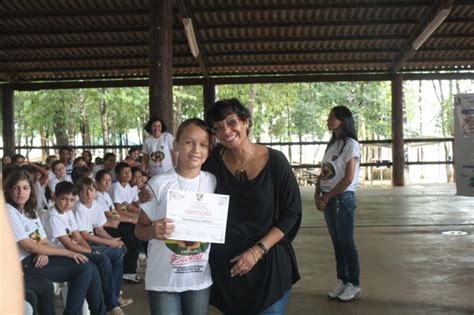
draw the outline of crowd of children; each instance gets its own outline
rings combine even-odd
[[[138,257],[142,251],[150,250],[151,263],[154,267],[146,270],[146,289],[149,293],[150,307],[153,314],[172,314],[182,309],[184,314],[206,314],[212,280],[207,260],[211,244],[201,243],[196,253],[202,256],[193,275],[173,272],[173,265],[166,257],[176,255],[173,243],[163,241],[173,227],[164,210],[166,192],[169,188],[213,193],[217,182],[212,174],[200,170],[210,151],[212,143],[212,134],[205,122],[199,119],[191,119],[184,122],[178,129],[176,141],[167,131],[163,121],[157,118],[151,118],[145,129],[151,134],[145,142],[143,160],[140,159],[140,148],[131,148],[123,162],[116,163],[116,155],[110,152],[105,154],[101,163],[92,163],[92,153],[86,150],[77,158],[70,147],[59,148],[59,158],[53,155],[47,157],[44,165],[29,162],[19,154],[2,159],[5,198],[9,217],[21,255],[27,301],[33,305],[34,314],[55,314],[51,282],[68,282],[68,294],[63,314],[82,314],[82,304],[87,301],[91,314],[124,314],[123,308],[134,301],[120,297],[123,282],[142,282],[136,273]],[[155,195],[155,200],[139,205],[139,191],[145,187]],[[164,280],[157,274],[157,270],[163,268],[170,271]],[[166,306],[182,299],[174,311]],[[151,183],[147,183],[149,176],[155,175]],[[34,304],[33,299],[42,301]],[[160,226],[166,227],[160,232]]]
[[[4,190],[8,213],[21,254],[26,296],[35,314],[54,314],[54,305],[53,282],[68,282],[68,295],[63,314],[82,314],[82,305],[85,299],[92,314],[123,314],[122,308],[130,304],[134,300],[120,297],[123,281],[141,282],[136,274],[137,260],[143,242],[134,237],[134,229],[139,213],[138,194],[138,187],[142,187],[148,178],[142,174],[139,159],[141,151],[137,148],[130,149],[126,162],[115,163],[116,157],[114,153],[106,153],[102,164],[94,165],[90,151],[84,151],[83,155],[75,158],[72,150],[68,146],[59,149],[59,158],[53,155],[48,156],[44,164],[27,161],[24,156],[17,154],[2,159]],[[119,181],[111,187],[114,176]],[[133,174],[130,164],[134,167]]]

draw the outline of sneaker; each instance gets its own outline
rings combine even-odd
[[[337,279],[337,283],[336,286],[333,291],[329,292],[328,294],[328,298],[331,299],[337,299],[342,292],[343,292],[346,287],[346,283],[345,285],[342,281],[343,280]]]
[[[345,302],[349,302],[357,300],[361,298],[361,290],[359,286],[355,286],[351,283],[347,283],[346,287],[344,290],[338,297],[339,300]]]
[[[141,278],[136,274],[123,274],[123,279],[125,283],[141,283]]]
[[[120,304],[120,307],[123,308],[133,303],[133,299],[131,298],[125,298],[119,297],[118,300]]]
[[[118,306],[114,308],[108,312],[108,315],[123,315],[125,314],[119,306]]]

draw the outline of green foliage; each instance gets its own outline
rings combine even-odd
[[[359,136],[382,139],[391,137],[391,109],[390,82],[337,82],[335,83],[316,83],[220,85],[216,87],[216,95],[218,99],[237,98],[245,105],[250,105],[253,115],[253,125],[252,134],[257,141],[290,141],[296,138],[306,141],[323,139],[327,131],[327,116],[332,107],[345,104],[354,114],[359,128]],[[18,140],[40,135],[50,144],[57,144],[60,136],[65,136],[68,143],[74,143],[75,139],[79,139],[77,144],[83,144],[80,135],[81,118],[80,105],[85,109],[82,117],[87,123],[90,141],[92,145],[109,144],[119,144],[122,138],[132,130],[136,130],[141,134],[148,117],[148,88],[134,87],[136,88],[106,89],[62,90],[26,92],[16,92],[15,97],[15,112]],[[174,87],[173,98],[177,123],[191,117],[203,117],[203,95],[201,86]],[[443,114],[439,124],[452,126],[452,115]],[[450,113],[450,99],[443,103],[443,111]],[[406,115],[413,115],[409,110]]]

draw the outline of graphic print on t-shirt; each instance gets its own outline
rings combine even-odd
[[[181,255],[189,256],[192,255],[196,255],[206,251],[209,247],[209,243],[203,242],[186,241],[176,240],[166,240],[165,243],[167,247],[168,248],[176,254]]]
[[[322,180],[326,180],[334,178],[336,176],[336,172],[333,165],[331,163],[325,162],[322,164],[321,171],[321,178]]]
[[[165,157],[165,153],[163,152],[164,146],[162,145],[160,145],[159,151],[155,151],[150,154],[150,157],[153,162],[158,163],[162,162],[163,161]]]
[[[36,221],[35,224],[36,228],[34,231],[30,233],[30,227],[27,225],[24,226],[25,232],[29,233],[28,236],[32,240],[36,243],[38,243],[41,241],[42,237],[39,229],[40,227],[38,223]]]

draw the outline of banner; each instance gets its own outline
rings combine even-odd
[[[457,195],[474,196],[474,94],[460,94],[455,95],[454,118],[455,137],[454,142],[454,158],[456,178],[456,183]]]

